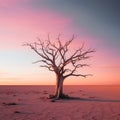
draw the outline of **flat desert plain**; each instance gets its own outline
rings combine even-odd
[[[75,99],[70,99],[58,100],[54,102],[52,102],[48,99],[47,98],[49,95],[54,93],[54,86],[0,86],[0,120],[120,120],[120,86],[90,86],[84,86],[80,85],[82,86],[64,86],[64,93],[74,98]]]

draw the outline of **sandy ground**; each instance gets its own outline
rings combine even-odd
[[[48,98],[47,100],[46,97],[54,92],[54,87],[52,86],[0,86],[0,120],[120,120],[120,86],[65,86],[64,88],[64,92],[70,96],[79,98],[81,99],[67,100],[59,100],[55,102],[51,102]]]

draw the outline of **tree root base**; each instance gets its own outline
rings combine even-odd
[[[67,95],[63,94],[59,96],[53,95],[49,95],[48,98],[49,100],[50,98],[53,103],[55,100],[66,99],[70,99],[71,97]]]

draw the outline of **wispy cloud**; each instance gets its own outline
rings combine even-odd
[[[40,36],[38,34],[43,34],[50,32],[54,34],[61,32],[66,32],[64,31],[70,32],[70,29],[71,31],[73,26],[72,23],[72,18],[69,17],[58,13],[56,11],[48,10],[41,9],[37,11],[36,9],[36,11],[31,8],[27,7],[24,9],[22,9],[18,7],[19,8],[14,8],[14,10],[7,11],[9,10],[2,12],[0,9],[0,31],[1,47],[2,49],[4,44],[6,46],[7,44],[5,43],[10,43],[12,46],[19,43],[25,42],[25,37],[26,39],[26,40],[30,38],[28,37],[34,34],[34,37]],[[11,44],[12,42],[13,44],[13,45]],[[14,4],[14,1],[13,2]],[[3,42],[3,45],[2,44]]]

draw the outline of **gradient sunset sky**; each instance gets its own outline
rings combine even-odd
[[[50,72],[46,69],[39,67],[39,64],[31,64],[40,58],[28,47],[23,47],[22,44],[26,42],[32,42],[37,40],[36,37],[39,37],[44,39],[47,38],[47,34],[50,33],[52,37],[51,36],[51,41],[53,40],[55,41],[58,34],[61,33],[63,38],[63,40],[68,39],[74,34],[78,36],[74,41],[74,47],[70,49],[73,49],[78,46],[83,42],[85,42],[87,47],[96,49],[96,53],[92,54],[93,57],[88,61],[85,61],[92,66],[83,70],[84,73],[91,73],[94,75],[87,78],[76,77],[72,77],[65,80],[65,84],[70,84],[85,85],[92,84],[90,85],[99,84],[115,84],[120,85],[120,0],[0,0],[0,85],[13,85],[17,84],[20,85],[27,84],[36,85],[43,84],[55,84],[55,73]]]

